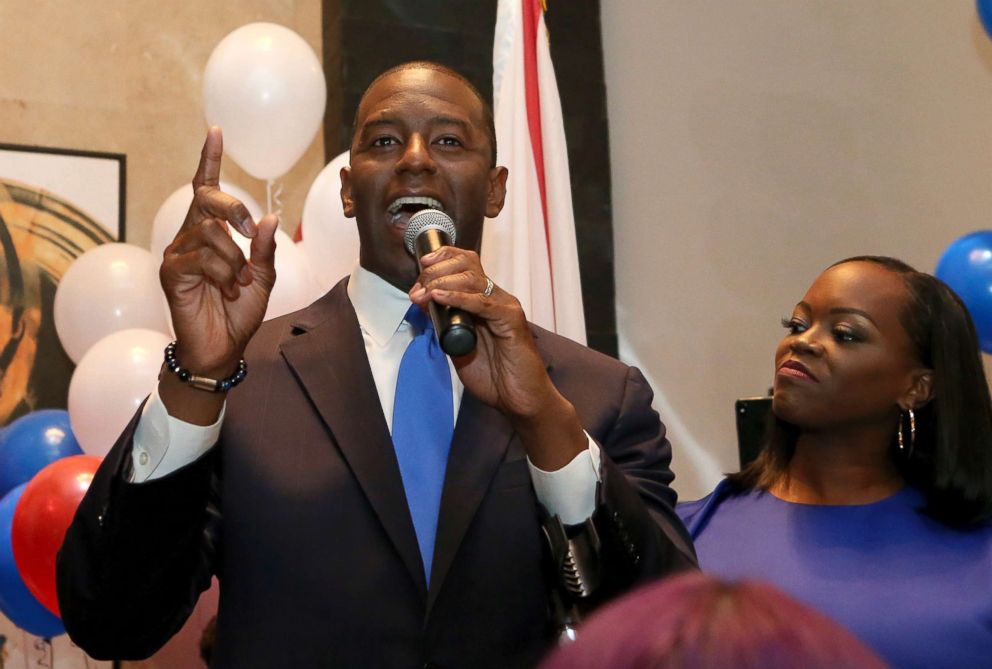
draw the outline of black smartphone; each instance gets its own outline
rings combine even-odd
[[[772,400],[770,396],[742,398],[735,401],[735,408],[739,459],[741,470],[757,457],[764,445],[771,407]]]

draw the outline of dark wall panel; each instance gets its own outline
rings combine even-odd
[[[324,0],[324,64],[328,82],[328,105],[325,128],[326,155],[335,156],[349,146],[355,109],[365,87],[382,71],[395,64],[418,59],[433,60],[452,67],[471,80],[488,99],[492,99],[492,51],[497,0]],[[551,36],[551,49],[561,96],[569,156],[589,346],[614,356],[617,352],[614,295],[614,281],[609,154],[599,8],[599,0],[550,0],[546,18]]]

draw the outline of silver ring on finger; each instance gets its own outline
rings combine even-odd
[[[483,296],[488,297],[492,294],[494,287],[494,282],[486,275],[486,286],[482,293]]]

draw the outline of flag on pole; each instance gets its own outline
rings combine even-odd
[[[482,250],[486,270],[499,285],[520,299],[529,321],[585,344],[586,338],[566,145],[560,101],[550,55],[543,0],[499,0],[494,45],[494,106],[499,164],[509,168],[506,203],[500,215],[484,227]]]

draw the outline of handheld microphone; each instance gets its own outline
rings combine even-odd
[[[418,268],[422,270],[420,263],[421,257],[448,245],[453,245],[456,240],[456,230],[452,220],[447,214],[435,209],[426,209],[415,213],[410,219],[405,234],[405,244],[408,252],[417,259]],[[442,349],[447,355],[455,357],[465,355],[473,351],[476,345],[476,335],[474,323],[471,315],[457,308],[435,304],[432,300],[429,304],[429,312]]]

